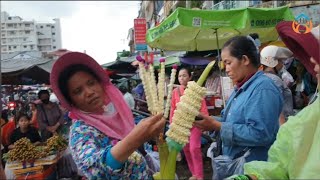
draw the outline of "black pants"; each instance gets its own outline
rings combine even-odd
[[[54,135],[49,131],[45,130],[41,130],[40,133],[41,131],[41,138],[42,142],[46,142],[47,140],[48,139]]]

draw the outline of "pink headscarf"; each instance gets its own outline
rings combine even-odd
[[[62,106],[70,111],[70,117],[73,119],[81,119],[87,124],[96,128],[102,132],[106,135],[120,140],[124,138],[134,127],[133,115],[129,107],[125,101],[121,92],[111,83],[109,78],[101,66],[91,57],[83,53],[77,52],[69,52],[60,57],[55,63],[53,67],[51,72],[50,79],[51,86],[53,90],[60,102]],[[105,105],[110,102],[115,106],[116,113],[109,115],[102,115],[90,113],[86,113],[76,108],[71,106],[70,102],[66,100],[58,86],[59,86],[58,80],[61,73],[64,69],[70,66],[77,64],[81,64],[86,66],[96,73],[105,89],[106,94],[108,99]]]

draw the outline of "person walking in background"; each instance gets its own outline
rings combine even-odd
[[[201,148],[201,137],[202,133],[201,130],[196,127],[192,127],[191,130],[190,140],[188,144],[187,143],[183,149],[188,165],[190,171],[192,175],[193,176],[189,178],[191,179],[197,179],[199,180],[204,178],[203,171],[203,162]],[[180,69],[178,75],[178,79],[180,86],[174,89],[172,93],[171,107],[170,112],[170,123],[172,122],[172,118],[175,110],[176,110],[177,104],[180,100],[180,98],[183,94],[188,82],[192,79],[191,71],[185,68],[181,68],[183,69]],[[203,98],[200,111],[204,114],[208,115],[208,112],[205,100]]]
[[[286,85],[287,87],[291,88],[292,85],[293,87],[294,81],[293,76],[287,71],[286,67],[283,63],[283,61],[286,59],[281,59],[283,60],[280,60],[278,64],[275,67],[275,68],[277,71],[278,76],[281,78]],[[292,56],[292,52],[290,52],[291,54]]]
[[[120,86],[119,89],[122,93],[124,98],[124,99],[128,105],[129,105],[130,109],[134,109],[135,107],[135,103],[133,95],[130,93],[128,91],[127,87],[123,86]]]
[[[275,67],[279,64],[279,60],[288,58],[287,54],[293,54],[291,53],[286,53],[288,49],[275,46],[270,45],[272,46],[267,46],[262,49],[261,54],[260,52],[261,58],[262,70],[264,71],[265,75],[272,79],[281,92],[284,100],[284,103],[282,112],[280,115],[279,121],[280,125],[284,124],[289,116],[294,114],[293,109],[293,98],[291,90],[287,87],[286,83],[279,77],[277,71]]]
[[[58,128],[62,125],[64,124],[64,120],[62,111],[61,110],[57,104],[49,101],[50,94],[49,96],[49,91],[45,90],[40,90],[38,93],[38,97],[41,101],[42,103],[38,105],[37,112],[37,117],[39,125],[39,129],[41,133],[42,141],[43,142],[45,142],[48,138],[52,137],[54,133],[57,133]]]
[[[34,102],[30,102],[29,105],[29,109],[31,110],[29,110],[31,118],[31,122],[30,122],[35,128],[39,129],[39,127],[37,117],[37,108],[35,103]]]
[[[147,141],[159,135],[163,130],[165,119],[159,114],[143,120],[135,126],[132,113],[129,107],[126,103],[120,91],[111,83],[109,78],[101,66],[91,57],[86,54],[77,52],[71,52],[63,55],[55,62],[50,75],[50,83],[54,92],[62,106],[70,111],[70,116],[73,122],[70,129],[70,133],[69,146],[74,160],[79,170],[89,179],[152,179],[152,173],[144,157],[138,148]]]

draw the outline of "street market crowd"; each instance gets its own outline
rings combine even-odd
[[[184,156],[191,174],[190,179],[198,180],[205,179],[229,179],[246,180],[269,179],[320,179],[320,140],[320,102],[318,93],[320,80],[319,27],[307,34],[300,34],[293,32],[290,22],[281,22],[275,27],[286,47],[271,45],[260,48],[259,34],[254,33],[247,36],[236,36],[228,40],[221,49],[221,54],[217,59],[223,63],[226,73],[233,83],[234,88],[220,114],[210,114],[204,97],[201,101],[197,116],[189,132],[189,141],[178,156]],[[43,144],[51,137],[58,134],[64,137],[69,143],[64,156],[57,162],[61,164],[57,171],[60,178],[105,179],[154,179],[153,175],[160,170],[159,154],[157,154],[157,139],[160,134],[172,127],[175,110],[181,105],[181,101],[190,81],[196,80],[191,68],[179,67],[177,73],[177,86],[172,92],[169,118],[165,119],[163,113],[147,116],[149,112],[145,102],[148,98],[142,83],[131,89],[123,86],[117,87],[99,64],[87,54],[78,52],[69,52],[59,58],[53,66],[50,77],[50,88],[38,91],[35,98],[20,94],[19,98],[12,97],[2,101],[15,103],[13,110],[9,105],[2,110],[1,123],[1,146],[2,154],[14,149],[17,141],[26,137],[36,146]],[[212,162],[213,177],[206,177],[203,171],[204,167],[202,154],[203,136],[207,136],[213,140],[208,152]],[[206,88],[222,93],[219,75],[212,71],[206,82]],[[6,166],[6,162],[2,159],[0,179],[11,179],[16,177]],[[56,96],[57,102],[50,101],[51,93]],[[139,111],[145,112],[142,116]]]

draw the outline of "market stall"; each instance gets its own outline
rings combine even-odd
[[[49,138],[46,142],[44,146],[36,146],[31,143],[29,139],[23,138],[19,140],[14,143],[14,148],[4,155],[4,159],[6,160],[6,174],[7,178],[26,179],[56,179],[57,173],[57,169],[56,165],[59,160],[64,154],[68,144],[66,140],[62,136],[58,135],[54,135],[53,137]]]

